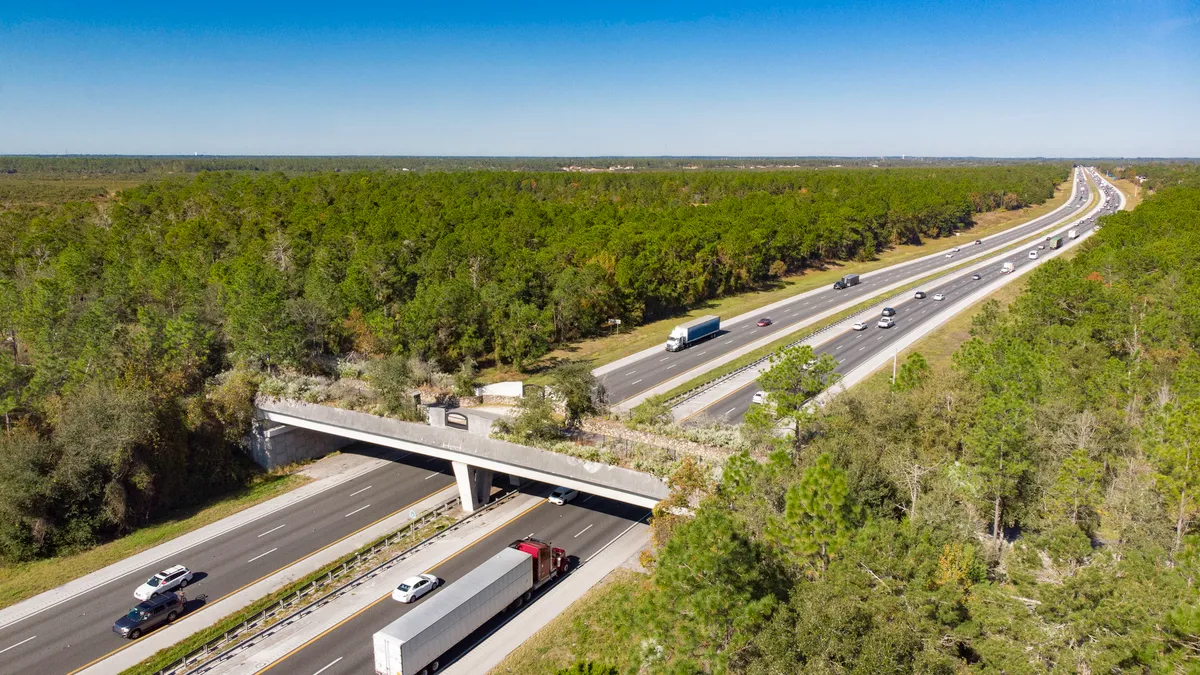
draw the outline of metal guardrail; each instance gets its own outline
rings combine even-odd
[[[234,651],[247,646],[281,628],[408,557],[482,514],[513,498],[518,492],[510,491],[485,506],[380,563],[276,621],[270,621],[286,610],[363,564],[381,551],[408,536],[412,536],[419,528],[452,510],[458,503],[458,497],[454,497],[432,509],[369,548],[359,550],[352,559],[263,610],[158,671],[155,675],[180,675],[217,662],[232,655]],[[243,633],[261,627],[260,631],[243,638]]]
[[[769,361],[773,354],[769,354],[719,377],[699,385],[668,399],[663,403],[670,408],[674,408],[740,375]],[[908,294],[911,289],[900,292],[813,332],[780,348],[785,349],[796,346],[837,326],[857,314],[869,312],[873,309],[901,299]],[[967,273],[971,265],[964,266],[929,279],[926,284],[941,283],[954,276]],[[1021,247],[1022,237],[1004,249],[1011,254],[1012,250]],[[1086,214],[1077,212],[1062,219],[1067,220],[1074,216],[1078,216],[1077,220],[1086,220]],[[1050,227],[1038,231],[1043,232]],[[997,251],[997,255],[1003,252]]]

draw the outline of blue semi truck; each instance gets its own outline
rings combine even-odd
[[[666,351],[675,352],[686,348],[694,343],[714,335],[720,331],[720,320],[718,316],[708,315],[675,327],[671,332],[666,343]]]

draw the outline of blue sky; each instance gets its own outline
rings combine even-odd
[[[10,2],[0,12],[0,153],[235,154],[720,155],[1200,156],[1200,1],[989,2],[633,3],[255,3]]]

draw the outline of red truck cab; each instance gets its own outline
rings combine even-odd
[[[534,558],[533,571],[533,585],[535,589],[550,580],[567,573],[570,567],[570,563],[564,550],[532,538],[526,538],[512,543],[509,547],[529,554]]]

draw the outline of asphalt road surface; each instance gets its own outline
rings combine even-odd
[[[335,675],[373,673],[374,668],[372,635],[419,603],[427,601],[447,586],[514,541],[529,535],[564,549],[572,558],[573,568],[618,537],[649,513],[646,509],[584,494],[565,506],[556,506],[544,501],[506,525],[430,571],[445,582],[440,588],[412,605],[401,604],[384,596],[358,614],[259,672]],[[443,667],[493,630],[511,615],[503,615],[482,628],[441,659]],[[522,612],[538,612],[537,597]]]
[[[450,464],[442,460],[370,446],[344,449],[398,460],[230,532],[118,580],[93,589],[63,603],[0,629],[0,671],[5,675],[38,675],[69,673],[132,643],[110,631],[114,621],[138,603],[132,592],[157,571],[178,563],[187,566],[197,576],[184,592],[189,599],[205,594],[208,605],[321,549],[453,483]],[[204,611],[196,600],[189,600],[188,611]]]
[[[1016,250],[1002,260],[983,262],[955,280],[921,289],[927,293],[927,298],[919,300],[911,297],[893,306],[896,311],[894,327],[887,329],[877,328],[878,317],[867,318],[868,328],[863,331],[848,331],[819,346],[814,350],[817,354],[830,353],[840,362],[835,372],[844,374],[849,372],[898,341],[909,332],[918,328],[921,324],[948,309],[956,300],[973,291],[974,287],[994,280],[999,275],[1002,261],[1011,261],[1016,269],[1034,262],[1028,256],[1029,251],[1037,249],[1040,256],[1050,250],[1038,250],[1040,240]],[[698,412],[687,421],[693,424],[714,421],[739,423],[752,403],[753,396],[759,389],[756,381],[734,391]],[[1106,187],[1110,194],[1105,208],[1097,217],[1114,212],[1119,204],[1115,191]],[[1068,229],[1090,227],[1094,223],[1065,225],[1058,233],[1065,237]],[[936,302],[933,298],[938,293],[944,294],[945,300]],[[972,280],[971,273],[980,273],[981,280]]]
[[[906,278],[919,278],[933,269],[954,261],[943,252],[898,268],[894,266],[863,274],[859,284],[843,290],[826,289],[822,292],[796,301],[769,314],[774,324],[760,329],[752,319],[722,329],[716,336],[678,352],[667,352],[664,348],[661,354],[652,355],[599,377],[612,404],[623,401],[731,351],[774,333],[845,302],[866,299],[877,293],[879,289]],[[984,251],[1001,248],[1048,226],[1055,221],[1071,216],[1087,206],[1090,199],[1090,189],[1077,170],[1075,179],[1083,183],[1074,200],[1066,209],[1034,220],[974,245],[969,232],[963,234],[960,253],[950,255],[963,257]]]

